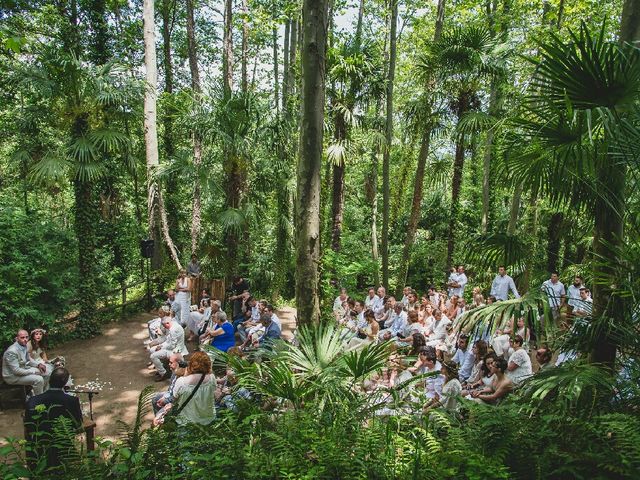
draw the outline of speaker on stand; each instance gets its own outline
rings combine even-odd
[[[146,293],[147,301],[147,308],[151,310],[152,304],[151,290],[150,281],[150,260],[153,256],[154,252],[154,239],[144,239],[140,241],[140,252],[142,258],[146,259],[146,283],[147,289]]]

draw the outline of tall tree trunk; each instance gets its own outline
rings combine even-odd
[[[161,17],[162,15],[163,57],[165,79],[164,92],[172,96],[174,87],[174,80],[172,58],[171,39],[172,17],[172,4],[171,0],[162,0]],[[166,193],[168,201],[168,205],[167,212],[169,227],[172,237],[179,229],[178,207],[178,202],[175,198],[178,188],[176,176],[170,174],[166,180]],[[173,121],[175,109],[170,101],[166,108],[162,119],[164,130],[163,144],[165,157],[168,162],[175,157],[175,145]]]
[[[547,271],[552,272],[558,270],[558,263],[564,218],[564,214],[561,212],[556,212],[551,215],[547,231],[548,242],[547,249],[548,254],[547,259]]]
[[[339,160],[333,163],[332,204],[332,222],[331,243],[332,249],[336,252],[340,252],[344,204],[345,163],[344,158],[340,158]],[[344,146],[347,136],[347,132],[344,118],[341,112],[336,111],[334,118],[335,131],[334,136],[336,142]]]
[[[296,78],[295,74],[296,70],[296,54],[299,47],[298,41],[302,36],[298,36],[298,18],[297,16],[292,20],[289,45],[289,61],[288,65],[287,96],[288,103],[292,102],[292,96],[296,89]],[[291,106],[287,104],[287,110],[291,111]]]
[[[459,199],[462,185],[465,154],[465,139],[462,134],[457,139],[456,144],[452,182],[452,190],[450,216],[448,229],[447,254],[447,266],[453,265],[453,255],[455,247],[455,232],[459,208]],[[469,104],[471,96],[471,92],[463,92],[458,96],[457,103],[457,120],[460,121],[469,108]]]
[[[609,158],[596,163],[596,176],[599,186],[595,201],[595,219],[593,244],[595,261],[594,266],[593,299],[593,327],[597,333],[596,349],[590,353],[590,361],[600,362],[614,369],[618,345],[615,333],[625,320],[625,310],[621,305],[624,300],[617,295],[616,288],[619,282],[620,260],[617,253],[624,244],[624,218],[626,207],[626,166],[617,159]],[[622,11],[619,42],[640,42],[640,0],[625,0]]]
[[[248,52],[249,27],[248,20],[248,9],[247,0],[242,0],[242,10],[243,14],[242,23],[241,57],[241,91],[246,94],[248,91],[248,76],[247,72]]]
[[[146,85],[144,100],[144,121],[146,156],[147,174],[147,188],[148,228],[149,236],[153,238],[156,246],[155,251],[159,251],[161,231],[172,259],[178,268],[182,268],[177,253],[169,233],[166,217],[161,199],[161,193],[154,175],[159,163],[157,129],[157,109],[156,105],[157,75],[154,12],[154,0],[144,0],[143,7],[143,26],[145,55]],[[158,255],[153,258],[153,266],[157,267],[159,262]]]
[[[510,215],[507,230],[508,235],[514,235],[516,230],[518,215],[520,209],[521,199],[523,191],[523,184],[518,184],[515,188],[510,209]]]
[[[288,98],[289,64],[289,47],[290,37],[291,23],[292,23],[290,19],[286,19],[284,35],[283,58],[282,90],[282,111],[286,112],[287,108]],[[274,59],[276,56],[275,51],[274,53]]]
[[[200,236],[202,215],[200,173],[202,162],[202,140],[200,134],[194,131],[192,134],[194,157],[193,161],[195,173],[194,189],[192,203],[191,242],[191,254],[196,253]],[[197,44],[195,36],[195,31],[194,8],[193,0],[186,0],[186,12],[187,34],[188,53],[192,87],[194,98],[199,101],[202,92],[198,68],[197,49]]]
[[[224,21],[223,44],[223,54],[222,58],[223,70],[223,88],[225,100],[231,97],[233,86],[233,14],[232,12],[233,0],[225,0]]]
[[[378,204],[377,200],[378,184],[378,159],[379,147],[373,147],[371,154],[371,172],[366,181],[366,185],[367,199],[372,208],[371,213],[371,246],[372,260],[374,267],[373,273],[374,285],[380,285],[379,266],[378,239],[377,228]],[[376,113],[380,110],[378,106]]]
[[[396,295],[400,297],[407,278],[411,254],[411,250],[415,241],[415,237],[420,216],[420,209],[423,197],[424,183],[424,177],[429,150],[432,125],[428,121],[424,126],[424,130],[422,136],[414,182],[412,205],[409,222],[407,229],[401,262],[399,267],[396,285]],[[445,6],[445,0],[438,0],[437,13],[433,43],[439,42],[444,24]],[[435,83],[431,81],[430,89],[435,90]],[[431,104],[427,108],[431,113]]]
[[[322,160],[325,86],[325,58],[328,18],[328,0],[304,0],[303,9],[303,47],[301,56],[302,64],[302,95],[300,141],[297,172],[296,222],[296,301],[299,324],[317,324],[320,318],[318,291],[319,285],[319,275],[318,271],[320,248],[319,216],[320,210],[320,172]]]
[[[276,114],[279,114],[280,95],[279,94],[279,72],[278,49],[278,29],[274,26],[272,30],[272,37],[273,59],[273,74],[274,96],[274,106],[276,110]]]
[[[490,210],[491,178],[491,160],[493,151],[494,135],[494,131],[491,127],[486,133],[484,148],[483,161],[482,194],[482,206],[481,233],[486,234],[489,228]],[[501,98],[497,78],[492,78],[490,88],[489,111],[490,115],[495,115],[500,108]]]
[[[391,0],[391,13],[389,61],[389,67],[387,80],[386,97],[386,121],[385,136],[386,142],[383,154],[383,164],[382,168],[383,182],[383,214],[382,237],[382,283],[388,290],[389,278],[389,227],[390,205],[390,153],[393,136],[393,95],[395,72],[397,40],[397,34],[398,0]]]

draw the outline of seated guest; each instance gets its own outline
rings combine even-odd
[[[61,459],[70,454],[74,454],[73,438],[82,424],[82,414],[79,399],[64,392],[63,388],[69,380],[69,372],[64,368],[55,368],[49,378],[49,389],[44,393],[33,396],[27,401],[24,419],[27,437],[27,441],[33,444],[35,457],[33,460],[38,461],[38,457],[47,455],[47,467],[55,467],[61,465]],[[54,436],[54,429],[57,425],[61,426],[55,431],[55,442],[52,443]],[[69,438],[63,438],[65,433],[69,433]],[[63,426],[66,421],[67,429]]]
[[[415,309],[408,312],[407,317],[407,323],[404,328],[402,332],[399,333],[395,340],[398,347],[405,347],[410,346],[413,340],[412,335],[415,333],[419,333],[424,334],[424,327],[420,324],[419,319],[418,311]]]
[[[197,310],[189,313],[186,330],[190,332],[187,341],[193,341],[199,334],[200,329],[207,323],[215,311],[220,308],[220,303],[218,300],[209,303],[207,299],[206,306],[203,306],[202,302]]]
[[[527,350],[523,348],[523,339],[520,335],[516,335],[511,341],[511,344],[514,351],[509,358],[508,362],[507,375],[516,386],[532,375],[532,364]]]
[[[29,333],[25,330],[19,330],[15,338],[15,342],[3,353],[2,373],[5,383],[12,385],[22,385],[31,386],[35,395],[41,394],[48,385],[48,381],[51,370],[47,368],[47,364],[41,358],[35,359],[29,356],[27,345],[29,338]]]
[[[281,331],[277,324],[272,321],[272,317],[268,314],[264,313],[261,317],[260,321],[264,328],[264,332],[259,339],[258,344],[260,347],[264,347],[269,348],[274,341],[281,338]]]
[[[207,289],[203,289],[201,292],[199,306],[201,308],[205,308],[210,305],[211,299]]]
[[[466,381],[470,376],[475,363],[475,356],[472,350],[468,348],[468,335],[464,334],[460,334],[458,341],[458,348],[452,360],[455,363],[459,364],[459,377],[462,381]]]
[[[47,375],[51,373],[54,367],[48,358],[45,350],[46,346],[46,331],[40,328],[36,328],[31,332],[29,341],[27,348],[29,355],[32,359],[38,362],[43,361],[47,369]]]
[[[162,321],[163,326],[167,332],[164,342],[154,347],[150,348],[151,353],[150,358],[157,371],[155,381],[161,381],[169,378],[170,374],[165,368],[162,361],[169,358],[172,353],[180,353],[184,356],[188,355],[188,351],[185,342],[185,337],[184,330],[181,325],[170,317],[165,317]]]
[[[167,391],[159,392],[153,396],[151,402],[155,417],[163,414],[164,407],[170,404],[174,401],[173,392],[177,378],[178,378],[184,374],[184,367],[181,367],[181,363],[186,366],[183,362],[182,355],[178,353],[173,353],[169,358],[169,367],[172,373],[169,387]],[[182,372],[178,371],[182,368]]]
[[[486,342],[482,340],[477,340],[474,344],[472,351],[475,361],[475,363],[471,371],[471,373],[466,380],[465,383],[474,383],[480,380],[482,375],[481,368],[484,362],[484,358],[488,351],[488,346]]]
[[[546,346],[541,346],[536,352],[536,359],[539,365],[538,372],[546,370],[553,367],[551,361],[553,354],[551,350]]]
[[[179,426],[192,423],[208,425],[214,421],[216,415],[215,400],[216,381],[211,369],[211,361],[206,353],[197,350],[189,360],[186,373],[176,381],[173,394],[175,400],[171,405],[171,410],[176,409],[173,413]]]
[[[408,355],[411,356],[417,356],[422,348],[426,346],[426,338],[423,334],[415,332],[412,336],[412,345]]]
[[[394,338],[403,333],[407,323],[407,312],[404,311],[404,305],[400,302],[396,302],[393,308],[393,312],[385,323],[385,329],[379,332],[379,339],[385,341]]]
[[[334,301],[333,308],[333,312],[337,321],[344,316],[344,312],[343,305],[347,300],[348,296],[346,288],[341,288],[339,294]]]
[[[357,349],[373,342],[378,337],[379,327],[375,319],[375,313],[369,309],[364,314],[368,325],[363,329],[358,327],[357,336],[350,339],[346,347],[346,351],[349,351]]]
[[[228,322],[226,313],[220,310],[214,318],[216,325],[209,333],[210,338],[212,338],[210,345],[215,348],[224,352],[226,352],[231,348],[235,346],[235,333],[232,324]]]
[[[149,335],[149,339],[144,342],[147,345],[156,340],[160,337],[164,336],[165,333],[161,325],[163,317],[170,315],[172,311],[168,305],[163,305],[158,311],[158,316],[147,322],[148,329]],[[157,345],[160,342],[156,342]]]
[[[281,330],[282,328],[281,321],[275,312],[275,309],[273,305],[269,304],[267,304],[265,308],[266,313],[271,315],[272,320]]]
[[[491,372],[495,377],[490,387],[477,391],[471,393],[470,398],[480,402],[492,404],[496,404],[508,394],[513,388],[513,383],[505,374],[507,367],[507,361],[500,357],[492,363],[490,368]]]
[[[431,331],[427,332],[428,336],[427,344],[436,347],[444,343],[447,337],[447,327],[451,324],[451,320],[450,320],[444,315],[442,313],[440,309],[435,309],[433,312],[433,321],[431,325]]]
[[[442,363],[441,372],[444,378],[444,382],[442,386],[441,394],[436,393],[436,395],[425,407],[425,413],[435,407],[443,407],[450,412],[455,412],[458,408],[458,398],[461,394],[462,390],[462,386],[458,378],[458,368],[456,363],[446,361]]]
[[[469,393],[474,390],[483,389],[490,387],[495,379],[495,377],[491,369],[493,363],[498,358],[495,352],[487,352],[482,358],[482,364],[480,368],[480,375],[477,381],[467,383],[465,387],[465,392]]]

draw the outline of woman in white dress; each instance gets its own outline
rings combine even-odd
[[[516,386],[532,375],[532,364],[527,349],[523,348],[524,339],[520,335],[516,335],[511,341],[511,344],[514,351],[509,357],[506,375],[510,378]]]
[[[179,322],[183,327],[187,325],[189,318],[191,302],[191,280],[187,275],[187,271],[184,269],[180,269],[175,288],[176,294],[176,301],[180,306],[180,311]]]
[[[366,327],[357,329],[357,336],[350,339],[346,346],[345,350],[350,351],[358,349],[377,340],[379,330],[379,326],[375,318],[374,312],[369,309],[364,312],[364,316],[367,323]]]
[[[435,407],[442,407],[450,412],[454,412],[458,410],[458,398],[461,394],[462,390],[462,386],[458,378],[458,366],[453,362],[446,362],[442,362],[441,373],[444,379],[444,383],[442,387],[441,394],[437,394],[425,408],[425,412],[426,412]]]

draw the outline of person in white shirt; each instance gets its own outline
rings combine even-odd
[[[573,312],[574,316],[585,317],[591,316],[592,312],[593,305],[593,301],[589,294],[589,290],[583,286],[580,290],[580,298]]]
[[[336,319],[342,318],[344,315],[343,303],[348,299],[348,296],[346,288],[341,288],[339,296],[338,295],[334,301],[333,308],[334,315],[336,316]]]
[[[457,295],[458,297],[462,298],[464,294],[464,289],[468,281],[467,277],[466,277],[464,265],[459,265],[457,268],[457,272],[451,274],[449,277],[448,288],[449,286],[449,296]]]
[[[434,308],[439,308],[440,302],[440,294],[439,294],[434,286],[430,286],[428,290],[428,297],[430,302]]]
[[[150,349],[151,353],[150,358],[157,371],[156,381],[160,381],[169,378],[170,374],[163,365],[162,360],[167,359],[173,353],[179,353],[185,356],[189,353],[185,344],[185,335],[184,330],[179,322],[175,321],[170,317],[163,317],[162,324],[166,331],[166,337],[163,343]]]
[[[371,308],[371,304],[373,303],[376,298],[376,293],[375,288],[371,287],[368,290],[368,294],[366,298],[365,297],[364,306],[366,308]]]
[[[581,301],[580,292],[581,288],[584,288],[583,280],[580,275],[576,275],[574,278],[573,284],[568,287],[567,292],[567,303],[575,309],[579,306]]]
[[[458,348],[452,359],[453,362],[459,365],[459,376],[460,380],[465,381],[468,379],[475,363],[475,356],[472,349],[468,348],[468,335],[464,334],[460,334],[458,341]]]
[[[377,295],[373,299],[370,304],[368,308],[372,310],[376,316],[380,315],[380,314],[384,308],[384,304],[386,295],[386,289],[382,286],[377,289]]]
[[[394,306],[394,310],[389,319],[385,325],[386,329],[379,331],[379,338],[384,341],[400,335],[404,332],[404,330],[407,325],[407,312],[405,311],[402,303],[396,302]]]
[[[356,329],[363,329],[367,327],[367,322],[364,313],[367,309],[364,303],[360,301],[356,301],[354,309],[357,315],[356,320]]]
[[[410,286],[405,286],[403,289],[403,295],[400,301],[404,306],[406,308],[408,305],[409,301],[408,296],[412,290]]]
[[[532,364],[527,350],[523,348],[524,339],[519,335],[515,335],[511,342],[512,347],[514,351],[509,357],[507,370],[506,374],[516,386],[532,375]]]
[[[545,281],[542,285],[542,289],[548,296],[549,305],[554,312],[554,315],[557,315],[559,309],[564,303],[566,294],[564,285],[559,280],[559,275],[557,271],[551,273],[550,279]]]
[[[427,344],[429,346],[437,346],[444,342],[447,336],[447,326],[452,322],[438,309],[434,309],[433,314],[434,319],[431,326],[431,330]]]
[[[510,289],[516,299],[520,297],[512,277],[506,274],[506,270],[504,266],[498,266],[498,273],[492,283],[490,294],[494,296],[498,300],[507,300]]]

